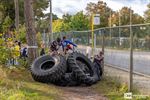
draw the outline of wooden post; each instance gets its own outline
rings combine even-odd
[[[102,36],[102,51],[104,54],[105,49],[104,51],[105,45],[104,47],[105,43],[105,39],[104,34],[105,34],[105,30],[103,28],[103,32],[101,32]],[[102,72],[104,72],[104,59],[102,62]]]
[[[112,22],[111,19],[112,21],[111,14],[112,13],[110,9],[110,28],[109,32],[110,36],[110,42],[109,46],[111,47],[111,42],[112,38],[111,40],[112,34],[111,36],[112,32],[111,26]]]
[[[133,38],[132,25],[131,27],[132,23],[132,12],[130,7],[130,67],[129,80],[129,92],[132,92],[133,88]]]
[[[92,28],[91,26],[92,35],[91,33],[92,39],[92,55],[94,58],[94,14],[92,14]]]

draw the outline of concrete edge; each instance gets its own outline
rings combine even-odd
[[[105,64],[105,66],[110,67],[121,70],[127,72],[129,72],[129,70],[124,68],[120,68],[119,66],[109,65],[111,64]],[[144,73],[136,72],[134,70],[133,74],[136,75],[142,76],[148,78],[150,78],[150,75],[142,74]]]

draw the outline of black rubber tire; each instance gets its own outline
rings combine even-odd
[[[74,73],[71,70],[68,71],[68,69],[67,69],[67,71],[64,76],[62,77],[62,79],[56,83],[55,84],[60,86],[78,86],[81,85],[82,83],[81,83],[78,80],[76,80],[75,76],[74,76]],[[84,66],[84,64],[78,61],[77,61],[77,63],[81,67],[81,66]],[[67,67],[68,68],[68,67]]]
[[[60,81],[59,79],[59,81],[55,83],[55,85],[62,86],[76,86],[80,85],[75,79],[72,73],[66,73],[61,79]]]
[[[76,52],[73,52],[75,53],[71,53],[68,57],[67,62],[68,68],[69,66],[72,71],[73,71],[75,78],[78,82],[79,83],[83,83],[87,85],[91,85],[97,82],[98,81],[98,77],[96,73],[96,68],[95,70],[93,63],[89,60],[91,59],[89,59],[84,55],[80,53]],[[82,70],[81,66],[77,63],[79,61],[89,68],[89,71],[90,75],[86,75],[86,73]],[[84,67],[83,65],[82,67]]]
[[[61,80],[62,76],[65,74],[67,66],[66,68],[66,59],[62,56],[55,56],[45,55],[43,56],[42,56],[36,59],[33,63],[31,67],[31,73],[34,80],[39,82],[48,83],[54,83],[58,81],[59,80]]]

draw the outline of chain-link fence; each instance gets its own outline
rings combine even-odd
[[[150,24],[148,23],[149,24],[145,24],[129,25],[113,27],[108,27],[97,29],[94,30],[94,39],[95,45],[94,54],[98,54],[99,51],[102,51],[102,47],[104,50],[104,54],[105,58],[104,60],[105,64],[111,66],[128,71],[129,71],[131,65],[130,64],[130,53],[131,33],[133,33],[133,72],[142,75],[147,75],[149,78],[150,74]],[[86,47],[88,46],[92,46],[92,33],[89,29],[89,31],[74,31],[70,32],[54,33],[54,39],[58,38],[56,37],[61,37],[65,36],[70,40],[79,45],[80,49],[81,52],[86,53]],[[134,77],[134,78],[137,83],[137,78],[139,81],[139,77]],[[149,90],[150,88],[150,87],[148,88]]]
[[[134,52],[133,59],[134,71],[136,71],[145,74],[150,75],[150,24],[148,23],[149,24],[144,24],[132,25],[130,31],[130,25],[113,27],[109,28],[111,27],[102,28],[94,30],[95,38],[94,37],[96,46],[94,54],[96,54],[101,50],[103,43],[103,35],[104,33],[104,37],[105,55],[105,63],[111,65],[118,66],[123,68],[128,69],[130,65],[130,33],[133,32],[133,46]],[[61,37],[65,36],[70,40],[74,42],[79,45],[86,46],[91,46],[92,44],[91,31],[73,31],[71,32],[53,33],[54,35],[54,39],[58,38],[56,37]]]
[[[131,59],[130,53],[131,47],[130,48],[131,38],[131,33],[133,33],[133,72],[139,75],[143,75],[149,77],[150,77],[150,23],[145,24],[129,25],[113,27],[108,27],[97,29],[94,30],[94,39],[95,45],[94,50],[94,54],[97,54],[104,49],[104,61],[106,65],[121,69],[122,70],[129,71],[131,64],[130,65]],[[70,40],[77,44],[81,52],[86,53],[86,47],[92,46],[92,33],[89,29],[89,31],[74,31],[70,32],[54,33],[54,39],[58,38],[56,37],[61,37],[65,36]],[[142,87],[144,86],[148,90],[150,90],[150,88],[148,84],[146,87],[145,85],[145,84],[150,83],[150,81],[145,81],[150,79],[145,79],[138,76],[139,77],[135,76],[133,78],[134,83],[140,84],[141,88]],[[117,74],[120,76],[124,75],[128,79],[129,78],[127,74]],[[118,72],[112,71],[114,73],[120,73],[122,72]],[[141,83],[142,81],[142,85]]]
[[[130,33],[133,32],[133,42],[134,56],[133,54],[134,60],[134,71],[135,71],[150,75],[150,53],[150,24],[140,24],[138,25],[132,25],[130,31],[130,25],[122,26],[118,27],[114,27],[110,28],[108,27],[94,30],[96,45],[96,47],[95,54],[99,52],[96,52],[102,49],[101,48],[103,43],[103,39],[102,34],[104,34],[104,38],[105,54],[105,63],[121,67],[128,69],[129,65],[130,56],[129,52],[130,48]],[[73,35],[74,42],[80,45],[89,46],[90,46],[92,41],[91,38],[91,31],[78,31],[72,33]]]

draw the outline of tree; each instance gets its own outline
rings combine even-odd
[[[2,20],[7,16],[9,16],[14,22],[15,18],[15,9],[14,0],[0,0],[0,13],[2,14],[1,18],[2,16]],[[35,15],[34,17],[37,19],[42,18],[40,17],[44,17],[44,13],[43,10],[46,10],[48,7],[48,0],[33,0],[33,7]],[[19,2],[18,1],[19,5],[19,9],[20,7],[19,11],[20,23],[23,24],[24,22],[24,0],[18,0]]]
[[[111,20],[111,25],[112,27],[115,23],[116,26],[119,26],[119,16],[120,18],[120,25],[129,25],[130,23],[130,12],[132,15],[132,24],[139,24],[144,23],[144,18],[139,15],[136,13],[135,14],[133,10],[127,7],[122,7],[124,8],[120,8],[122,9],[118,11],[120,12],[112,12],[111,18],[110,17],[109,20],[110,23],[110,18]],[[131,13],[130,11],[131,10]]]
[[[57,20],[53,21],[53,32],[61,32],[63,30],[61,30],[63,23],[63,21],[59,19],[60,20]]]
[[[15,8],[15,22],[16,32],[19,33],[19,7],[18,0],[14,0]]]
[[[150,2],[147,6],[148,8],[145,12],[144,14],[145,20],[147,23],[150,23]]]
[[[8,28],[9,29],[12,22],[11,18],[8,16],[7,15],[3,22],[2,27],[3,32],[8,32]]]
[[[68,23],[72,21],[71,20],[72,15],[71,15],[67,13],[68,14],[65,14],[62,16],[64,23]]]
[[[27,34],[26,32],[27,44],[32,47],[28,49],[28,59],[29,57],[28,61],[30,65],[37,56],[38,56],[38,52],[36,48],[33,48],[33,46],[37,46],[36,33],[34,25],[34,17],[32,5],[32,0],[24,0],[24,8],[25,18],[26,30]]]
[[[64,14],[62,17],[62,20],[63,22],[61,26],[61,31],[64,32],[72,30],[71,27],[71,17],[72,19],[73,15],[71,15],[67,13],[68,14]]]
[[[70,26],[72,30],[78,30],[76,31],[85,30],[89,29],[89,20],[87,16],[83,14],[83,11],[79,12],[75,15],[71,17],[71,21]]]
[[[50,16],[50,13],[46,13],[46,15],[45,13],[43,18],[47,20],[49,20]],[[53,13],[52,14],[53,21],[59,19],[57,15]]]
[[[0,10],[1,11],[3,15],[3,19],[7,16],[9,16],[12,20],[15,19],[15,12],[14,1],[13,0],[9,1],[11,0],[0,0],[1,9]]]
[[[36,19],[40,19],[40,18],[44,17],[44,12],[43,11],[47,9],[49,4],[48,0],[33,0],[33,9],[35,16]]]
[[[1,16],[0,21],[0,32],[3,32],[4,31],[2,27],[3,27],[3,24],[7,16],[8,18],[9,16],[10,20],[12,20],[9,26],[7,27],[9,27],[14,23],[15,15],[15,11],[14,4],[13,0],[9,1],[11,0],[0,0],[0,15],[1,13],[0,18]]]
[[[36,20],[36,31],[41,32],[45,31],[46,32],[48,33],[49,23],[49,17],[50,19],[49,15],[51,14],[48,13],[46,14],[45,14],[43,18],[39,19]],[[53,17],[52,15],[53,21],[53,22],[57,20],[58,20],[58,19],[57,15],[53,14],[52,13]]]
[[[93,2],[88,3],[86,9],[88,13],[87,12],[88,15],[95,14],[100,14],[100,18],[101,24],[97,27],[104,27],[108,26],[108,19],[110,15],[110,10],[112,13],[112,9],[108,7],[106,3],[100,0],[96,3],[91,3]],[[97,28],[96,26],[95,28]]]

